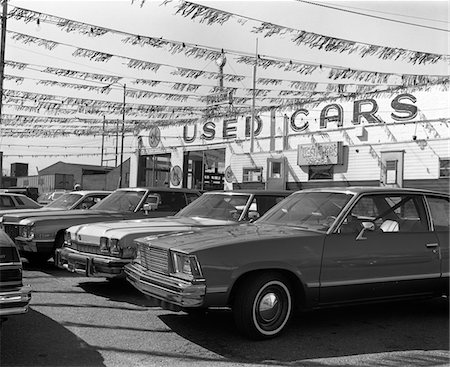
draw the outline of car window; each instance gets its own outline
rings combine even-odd
[[[76,207],[76,209],[88,209],[90,208],[97,203],[101,201],[101,198],[100,198],[96,196],[86,196]]]
[[[145,190],[138,190],[140,191],[132,190],[126,190],[122,189],[112,193],[96,204],[90,209],[99,210],[124,211],[135,211],[146,192]]]
[[[30,208],[37,208],[41,206],[39,204],[32,200],[32,199],[25,196],[14,196],[13,198],[17,203],[20,207],[25,206],[26,206]]]
[[[429,230],[421,195],[393,195],[377,194],[375,195],[368,195],[363,197],[357,201],[343,222],[338,232],[343,233],[359,233],[363,227],[363,222],[368,222],[373,223],[373,228],[376,233],[399,232],[420,232]]]
[[[180,211],[177,215],[179,217],[198,217],[222,220],[230,220],[237,221],[240,217],[242,212],[250,199],[250,195],[246,194],[211,193],[207,194],[204,194]]]
[[[0,205],[1,207],[10,208],[15,207],[15,205],[11,197],[6,195],[1,195],[0,198]]]
[[[185,197],[183,192],[158,192],[161,199],[157,209],[157,211],[164,211],[177,212],[186,206],[186,202]],[[155,193],[148,193],[151,194],[157,194]]]
[[[24,201],[19,196],[15,196],[14,198],[19,205],[20,206],[21,206],[25,205]]]
[[[290,195],[274,207],[267,211],[265,215],[258,220],[261,223],[267,223],[277,225],[284,225],[310,229],[326,232],[336,219],[338,215],[345,206],[352,196],[351,194],[330,192],[301,192]]]
[[[198,198],[199,198],[199,195],[194,193],[186,193],[186,198],[187,204],[190,204],[191,203]]]
[[[263,195],[265,196],[259,195],[255,195],[255,196],[249,209],[251,211],[257,211],[260,217],[264,214],[271,208],[277,204],[285,198],[285,196],[275,196]]]
[[[428,205],[430,209],[432,220],[436,231],[449,231],[450,222],[449,215],[449,198],[435,197],[428,196],[427,199]]]

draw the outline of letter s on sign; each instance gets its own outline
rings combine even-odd
[[[391,103],[391,107],[397,112],[402,112],[407,114],[404,116],[400,116],[393,113],[391,115],[392,118],[397,121],[405,121],[410,120],[416,117],[418,112],[417,106],[405,103],[401,103],[401,100],[406,99],[414,103],[417,101],[416,97],[408,93],[404,93],[397,96],[393,99]]]
[[[290,125],[293,131],[298,132],[303,131],[307,129],[309,124],[308,121],[305,121],[302,126],[297,126],[295,122],[296,118],[298,114],[304,114],[306,117],[309,113],[308,110],[304,109],[297,109],[292,115],[290,121]]]

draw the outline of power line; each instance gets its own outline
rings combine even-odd
[[[345,9],[353,9],[362,10],[375,13],[385,14],[389,15],[402,17],[406,18],[410,18],[423,20],[442,23],[449,24],[450,22],[443,20],[434,19],[422,17],[420,17],[408,15],[398,13],[388,12],[364,8],[355,7],[346,5],[347,6],[340,6],[340,8]]]
[[[377,16],[363,13],[349,10],[336,7],[319,3],[312,2],[304,0],[296,0],[296,1],[325,8],[336,10],[349,13],[367,17],[391,22],[413,26],[434,30],[446,32],[450,32],[450,30],[448,29],[444,29],[413,23],[398,20]]]

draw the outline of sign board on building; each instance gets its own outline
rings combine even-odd
[[[318,165],[343,164],[343,142],[332,142],[328,143],[304,144],[298,146],[298,154],[297,163],[299,166]]]
[[[232,91],[225,91],[213,94],[207,96],[207,103],[208,107],[214,106],[225,105],[231,105],[233,101],[233,98]]]

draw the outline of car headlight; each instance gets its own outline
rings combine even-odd
[[[71,238],[71,233],[69,231],[65,231],[64,238],[64,245],[67,247],[71,247],[72,243]]]
[[[108,238],[106,237],[100,237],[100,252],[105,253],[109,253],[109,247]]]
[[[174,275],[180,276],[189,280],[198,279],[203,277],[201,270],[200,265],[195,255],[190,255],[179,252],[171,251],[173,270]]]
[[[20,227],[19,236],[24,238],[31,239],[34,237],[34,226],[32,225],[25,225]]]
[[[119,240],[117,239],[110,239],[109,244],[109,251],[111,255],[116,256],[121,256],[121,249],[119,245]]]

